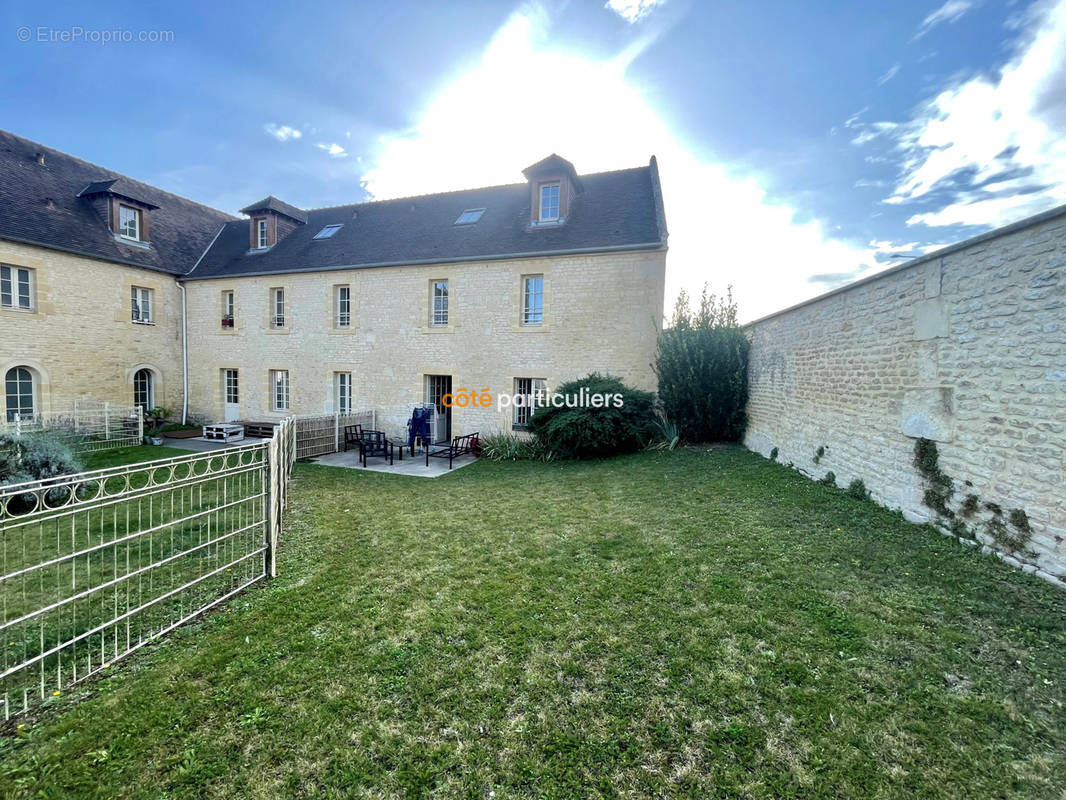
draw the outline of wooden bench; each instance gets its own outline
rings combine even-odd
[[[451,471],[454,459],[467,454],[478,456],[480,452],[479,432],[462,436],[454,437],[450,443],[436,449],[426,448],[426,466],[429,466],[430,457],[447,458]]]

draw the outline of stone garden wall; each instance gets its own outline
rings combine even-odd
[[[877,501],[916,521],[932,521],[1003,555],[1009,562],[1054,581],[1066,577],[1066,206],[951,247],[750,324],[751,350],[748,446],[819,479],[832,472],[839,487],[861,479]],[[913,462],[919,438],[933,440],[938,456],[921,475]],[[950,497],[935,483],[937,469],[953,483]]]

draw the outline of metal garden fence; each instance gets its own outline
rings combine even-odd
[[[64,413],[24,415],[15,413],[10,421],[0,424],[0,431],[19,438],[25,435],[41,433],[56,435],[67,441],[76,452],[88,452],[140,444],[143,439],[143,414],[140,407],[89,400],[75,400],[70,411]]]
[[[214,452],[177,457],[0,487],[0,638],[3,654],[0,669],[0,699],[5,719],[25,711],[85,679],[269,575],[276,575],[276,556],[286,498],[286,484],[295,457],[294,426],[290,418],[278,425],[272,440]]]

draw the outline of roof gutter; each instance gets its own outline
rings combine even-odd
[[[644,243],[558,250],[549,250],[475,256],[409,260],[358,264],[348,264],[233,273],[225,273],[200,277],[190,277],[192,270],[184,275],[178,277],[178,281],[195,280],[228,279],[271,275],[321,272],[377,268],[511,260],[557,256],[597,254],[614,252],[654,250],[666,249],[665,240]]]

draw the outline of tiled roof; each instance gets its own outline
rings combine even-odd
[[[234,217],[12,134],[0,131],[0,239],[22,242],[175,274],[189,271],[223,225]],[[116,239],[94,206],[90,195],[109,191],[139,201],[156,209],[149,212],[150,248],[124,243]],[[43,155],[44,164],[38,163],[37,154]]]
[[[241,213],[251,215],[256,212],[266,210],[270,210],[278,212],[300,222],[306,222],[307,218],[306,212],[280,200],[273,196],[269,196],[263,200],[241,209]]]
[[[581,176],[582,192],[572,201],[565,224],[530,227],[530,187],[524,183],[319,209],[307,211],[307,221],[267,251],[249,251],[248,221],[229,222],[189,278],[212,278],[236,275],[302,272],[344,268],[506,258],[570,252],[587,252],[662,247],[667,241],[656,162],[653,158],[649,166]],[[454,225],[464,209],[486,209],[476,224]],[[313,238],[325,225],[343,225],[332,237],[317,240]]]

